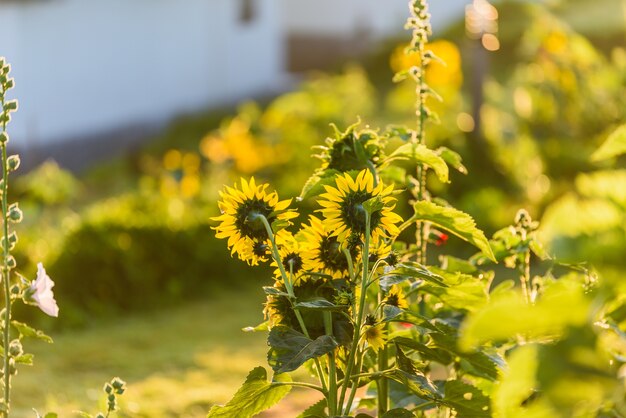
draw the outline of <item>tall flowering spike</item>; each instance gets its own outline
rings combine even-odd
[[[276,192],[267,192],[269,184],[257,185],[253,177],[248,182],[243,177],[240,181],[240,188],[235,184],[233,188],[226,186],[220,193],[221,200],[217,203],[222,214],[210,219],[221,222],[218,226],[213,228],[216,232],[216,238],[228,238],[228,247],[231,251],[231,255],[238,254],[239,258],[254,265],[267,260],[267,250],[269,242],[269,237],[264,225],[259,218],[259,214],[264,216],[270,224],[278,229],[291,224],[289,220],[298,216],[297,212],[288,209],[292,199],[280,201]]]
[[[349,236],[363,236],[366,228],[366,215],[364,205],[366,201],[376,198],[380,199],[380,205],[370,214],[370,231],[374,242],[383,237],[394,237],[399,234],[399,228],[394,224],[402,222],[402,218],[393,211],[396,199],[391,196],[393,185],[385,188],[382,181],[375,185],[374,177],[369,170],[361,170],[354,180],[348,173],[336,177],[336,187],[325,186],[326,193],[322,194],[319,203],[322,207],[321,211],[326,219],[325,227],[335,235],[341,243],[345,243]]]

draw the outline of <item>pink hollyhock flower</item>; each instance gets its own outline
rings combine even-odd
[[[54,283],[47,274],[42,264],[43,263],[38,263],[38,270],[36,280],[32,282],[27,291],[30,299],[45,313],[50,316],[57,317],[59,309],[58,307],[51,288],[54,287]]]

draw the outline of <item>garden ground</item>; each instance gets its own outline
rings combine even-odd
[[[119,320],[94,324],[89,329],[53,334],[55,342],[51,345],[38,341],[29,344],[35,354],[35,367],[23,367],[14,382],[13,415],[17,417],[32,417],[34,413],[31,408],[35,407],[40,413],[54,411],[63,417],[73,417],[72,411],[79,409],[92,413],[104,409],[103,383],[117,375],[127,381],[128,389],[121,399],[121,417],[205,417],[212,403],[226,403],[251,369],[260,365],[266,366],[265,333],[243,333],[240,328],[261,323],[263,295],[261,289],[247,288],[218,291],[208,299],[169,310],[138,314]],[[268,418],[294,415],[316,401],[317,395],[308,391],[293,391],[289,400],[260,416]]]

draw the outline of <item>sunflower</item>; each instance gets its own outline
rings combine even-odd
[[[226,186],[220,193],[221,200],[217,203],[222,214],[210,219],[222,222],[215,229],[217,238],[228,238],[228,246],[232,254],[237,253],[241,259],[254,263],[254,259],[249,258],[255,256],[260,260],[264,257],[255,255],[255,249],[260,252],[269,239],[267,231],[258,216],[263,215],[271,225],[278,222],[279,226],[285,226],[290,224],[289,220],[298,216],[295,211],[287,209],[292,199],[280,201],[276,192],[267,193],[268,184],[257,185],[252,177],[249,182],[242,178],[240,191],[235,184],[234,188]]]
[[[338,240],[320,219],[314,216],[310,216],[310,224],[304,226],[302,233],[305,238],[303,257],[305,270],[327,273],[336,278],[343,278],[349,275],[349,264]],[[356,246],[348,246],[354,264],[356,263],[358,254]]]
[[[364,332],[363,336],[368,345],[372,347],[374,351],[378,352],[377,351],[384,347],[386,338],[384,326],[383,324],[376,324],[375,319],[370,315],[367,316],[364,326]]]
[[[269,239],[256,241],[246,237],[243,244],[240,251],[238,253],[239,258],[252,266],[256,266],[264,262],[268,261],[271,255],[271,243]]]
[[[303,271],[304,264],[301,245],[298,239],[298,237],[285,230],[281,230],[276,235],[276,242],[281,261],[287,274],[293,273],[294,277],[297,277],[299,273]],[[275,269],[274,273],[276,277],[280,277],[281,273],[275,260],[273,260],[271,264]]]
[[[373,263],[381,259],[385,259],[392,254],[392,250],[391,245],[385,239],[379,238],[370,245],[369,254],[369,261]]]
[[[325,224],[328,230],[332,230],[342,244],[351,235],[361,236],[365,233],[366,223],[364,203],[373,198],[380,198],[381,205],[370,214],[370,231],[374,242],[383,237],[394,237],[400,232],[395,224],[402,221],[401,217],[393,212],[395,198],[389,196],[393,190],[393,185],[385,188],[382,182],[374,186],[374,178],[371,172],[367,169],[359,172],[355,180],[347,173],[340,175],[336,178],[336,187],[325,186],[326,191],[319,202],[323,209],[320,210],[326,219]]]
[[[408,303],[401,289],[398,285],[394,284],[391,287],[386,297],[383,302],[385,304],[394,306],[403,309],[408,309]]]

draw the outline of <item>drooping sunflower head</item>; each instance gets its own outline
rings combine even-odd
[[[402,221],[401,217],[393,212],[395,205],[395,198],[391,196],[393,186],[385,187],[382,182],[375,183],[374,175],[368,170],[361,170],[354,179],[348,172],[336,177],[336,187],[325,185],[326,193],[322,194],[319,203],[322,207],[321,211],[326,219],[325,224],[327,229],[331,231],[343,244],[350,235],[362,236],[365,234],[367,213],[363,203],[378,197],[379,203],[370,215],[370,232],[374,242],[382,237],[395,237],[400,231],[395,224]]]
[[[264,309],[264,313],[271,327],[282,325],[303,332],[294,311],[292,302],[285,295],[285,288],[283,283],[277,281],[273,286],[283,294],[268,294]],[[293,289],[297,302],[304,302],[314,300],[324,299],[330,302],[336,300],[339,295],[348,292],[341,282],[318,277],[308,280],[295,282]],[[350,313],[350,306],[341,306],[341,312],[332,312],[333,335],[340,344],[346,345],[351,341],[353,329],[351,322],[346,315]],[[314,339],[325,334],[324,313],[318,310],[310,309],[301,309],[300,314],[310,336]]]
[[[304,268],[307,270],[329,274],[335,278],[344,278],[349,276],[349,265],[347,257],[339,241],[319,218],[310,215],[310,224],[304,226],[302,233],[306,240],[304,246]],[[352,259],[353,263],[357,264],[358,250],[358,246],[348,246],[348,250]]]
[[[256,241],[246,237],[243,240],[243,244],[240,245],[240,249],[237,253],[239,258],[243,261],[246,261],[249,265],[254,266],[258,265],[261,263],[267,262],[271,255],[270,244],[271,246],[269,239]]]
[[[295,236],[287,230],[281,230],[276,235],[276,242],[283,267],[287,274],[293,274],[292,282],[304,271],[304,262],[302,246],[297,235]],[[276,277],[280,277],[281,273],[275,260],[273,260],[271,265],[276,268],[274,272]]]
[[[217,203],[222,214],[211,219],[221,223],[215,228],[217,238],[228,238],[228,246],[231,250],[231,254],[238,253],[240,258],[245,259],[246,255],[254,254],[254,249],[260,251],[269,238],[267,231],[259,216],[265,217],[270,225],[274,225],[278,228],[286,226],[290,224],[289,220],[297,216],[296,211],[287,209],[291,200],[280,201],[276,192],[267,192],[268,184],[257,185],[252,177],[249,182],[242,178],[240,190],[236,184],[234,188],[226,186],[220,193],[221,200]]]

